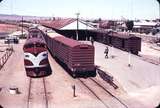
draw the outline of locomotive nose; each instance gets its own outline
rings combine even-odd
[[[35,49],[34,54],[35,55],[39,54],[38,53]]]
[[[39,71],[37,67],[35,70],[36,77],[37,76],[38,76],[40,72]]]

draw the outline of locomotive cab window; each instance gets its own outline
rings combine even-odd
[[[45,44],[38,43],[37,42],[36,47],[41,47],[46,48]]]
[[[32,44],[28,44],[24,46],[24,49],[31,48],[35,46]]]
[[[37,33],[32,33],[32,37],[35,38],[33,37],[37,37]]]

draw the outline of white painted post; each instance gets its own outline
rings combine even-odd
[[[76,40],[78,40],[78,36],[79,24],[79,17],[80,13],[78,13],[80,12],[76,13],[77,19],[77,25],[76,36]]]
[[[111,58],[114,58],[114,49],[112,45],[111,48]]]
[[[76,89],[75,85],[72,85],[73,93],[73,97],[76,97],[75,90]]]
[[[131,54],[129,50],[128,55],[128,67],[132,66],[131,65]]]

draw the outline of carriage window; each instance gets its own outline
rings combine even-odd
[[[32,34],[32,37],[37,37],[37,34]]]
[[[35,38],[33,37],[37,37],[39,32],[37,31],[34,31],[30,32],[30,37]]]
[[[36,44],[36,47],[45,47],[45,44],[41,44],[40,43]]]
[[[23,47],[25,48],[31,48],[35,46],[32,44],[28,44]]]
[[[34,31],[31,35],[33,36],[31,37],[37,37],[37,33],[35,32]]]

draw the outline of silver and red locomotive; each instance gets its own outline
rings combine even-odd
[[[47,47],[45,41],[43,37],[43,35],[42,31],[41,31],[37,28],[31,28],[27,31],[29,31],[27,39],[23,47],[24,55],[24,64],[26,72],[26,75],[29,77],[35,78],[44,77],[50,75],[52,73],[51,70],[48,59],[48,54]]]

